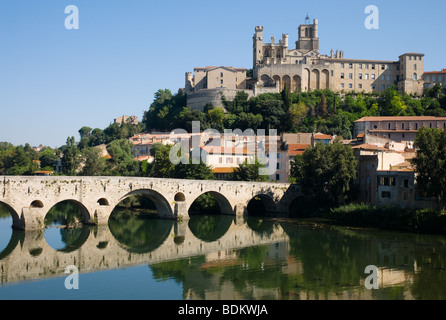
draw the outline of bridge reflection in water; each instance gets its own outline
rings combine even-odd
[[[151,219],[110,220],[109,226],[87,227],[71,230],[50,228],[45,231],[11,231],[10,239],[6,240],[0,227],[0,287],[9,284],[21,284],[22,280],[45,279],[68,276],[64,273],[66,265],[76,265],[82,274],[113,269],[117,272],[133,266],[149,266],[153,281],[163,283],[172,280],[179,284],[182,299],[353,299],[446,299],[446,239],[441,236],[430,236],[359,230],[285,220],[255,218],[218,215],[214,216],[193,216],[187,221]],[[94,288],[95,298],[101,299],[102,294],[128,297],[136,290],[154,291],[153,286],[141,288],[146,273],[126,288],[119,287],[114,293],[102,288]],[[366,290],[364,283],[367,275],[364,270],[367,265],[376,265],[379,269],[379,290]],[[63,246],[54,246],[51,239],[55,235],[62,239]],[[47,288],[45,281],[39,288]],[[83,294],[89,290],[78,290]],[[65,289],[60,295],[68,294]],[[63,280],[59,287],[63,290]]]
[[[7,283],[25,280],[64,276],[65,266],[76,265],[81,273],[88,273],[96,271],[128,267],[144,264],[152,264],[201,255],[215,255],[222,258],[229,251],[246,247],[283,242],[287,243],[289,238],[279,224],[268,221],[250,226],[244,217],[239,217],[220,215],[218,216],[196,216],[186,222],[160,219],[148,219],[110,220],[109,226],[94,227],[90,226],[68,230],[64,229],[58,229],[65,243],[65,247],[56,249],[51,246],[43,230],[29,231],[13,230],[11,238],[5,249],[0,254],[0,283]]]

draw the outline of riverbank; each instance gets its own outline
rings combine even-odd
[[[365,228],[369,227],[387,230],[402,231],[416,233],[435,234],[446,235],[446,212],[432,209],[413,209],[394,207],[377,207],[365,204],[349,204],[336,208],[334,208],[323,211],[319,216],[325,219],[326,223]]]

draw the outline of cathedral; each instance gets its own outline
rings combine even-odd
[[[269,92],[279,92],[286,88],[293,92],[305,92],[317,90],[329,89],[335,92],[380,92],[395,84],[401,92],[413,95],[422,95],[424,87],[423,75],[424,71],[424,54],[418,53],[404,53],[395,61],[355,59],[344,58],[344,51],[332,51],[327,55],[319,52],[318,19],[314,19],[312,24],[307,16],[306,23],[299,26],[295,46],[290,46],[288,34],[283,34],[277,43],[273,36],[270,42],[264,42],[263,34],[264,28],[260,26],[255,27],[255,32],[253,36],[253,58],[252,77],[247,77],[247,69],[230,67],[207,67],[194,69],[194,74],[187,72],[185,89],[188,99],[188,106],[192,109],[203,109],[205,105],[222,106],[222,97],[231,101],[240,90],[246,92],[250,97]]]

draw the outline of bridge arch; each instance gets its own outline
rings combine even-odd
[[[89,211],[84,204],[77,200],[73,199],[65,199],[53,204],[48,211],[45,212],[44,219],[46,219],[48,215],[54,207],[66,203],[70,203],[76,206],[79,210],[83,221],[86,222],[90,221],[91,217],[91,215]],[[33,207],[36,208],[43,208],[41,207]]]
[[[109,201],[105,198],[101,198],[96,202],[101,206],[109,206]]]
[[[196,197],[190,202],[189,206],[188,211],[190,211],[192,206],[197,199],[201,196],[207,194],[208,194],[212,195],[215,199],[220,209],[220,214],[229,215],[235,215],[233,207],[227,198],[222,194],[218,192],[214,191],[207,191],[202,193]]]
[[[273,213],[277,213],[279,211],[277,205],[271,197],[267,194],[258,194],[251,198],[247,205],[247,210],[248,216],[267,216]]]
[[[13,223],[12,226],[19,226],[20,224],[20,217],[16,210],[10,205],[7,203],[3,201],[0,201],[0,205],[3,205],[9,212],[12,218]]]
[[[39,200],[34,200],[30,205],[31,208],[42,208],[44,207],[43,203]]]
[[[158,217],[167,218],[175,218],[171,207],[169,203],[165,197],[160,193],[154,190],[150,189],[138,189],[132,191],[121,197],[113,207],[114,208],[121,202],[127,198],[131,196],[138,195],[143,195],[149,198],[154,204],[157,210]],[[113,211],[111,209],[110,213]]]

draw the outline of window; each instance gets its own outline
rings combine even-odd
[[[341,68],[344,68],[345,67],[344,63],[341,63]]]
[[[344,83],[341,83],[341,88],[344,88]]]
[[[362,84],[359,84],[359,89],[362,89],[363,88]]]
[[[349,79],[353,79],[353,74],[351,73],[349,73]]]
[[[418,130],[418,123],[415,123],[415,129]]]
[[[381,70],[385,70],[386,68],[387,67],[383,64],[382,63]]]
[[[281,175],[280,174],[276,174],[276,181],[280,181],[281,179]]]
[[[228,157],[227,159],[226,157],[226,163],[228,164],[232,164],[233,162],[233,158]]]
[[[405,124],[403,123],[401,125],[403,131],[405,128]]]
[[[222,164],[223,162],[223,158],[221,157],[219,157],[219,163]]]
[[[409,181],[410,180],[406,179],[404,181],[404,187],[407,188],[409,187]]]
[[[359,73],[359,78],[361,81],[363,77],[362,73]]]
[[[385,79],[385,75],[383,75],[385,74],[381,75],[381,80],[384,81]]]
[[[278,162],[276,168],[278,170],[282,169],[282,163]]]
[[[351,90],[353,87],[353,86],[350,82],[349,87]]]
[[[277,153],[277,159],[281,159],[282,158],[282,154],[281,153]]]
[[[351,62],[349,65],[350,70],[351,69],[353,68],[353,64]]]
[[[375,70],[375,63],[374,65],[373,63],[371,68],[374,70]]]
[[[365,66],[365,69],[369,69],[369,65],[367,63]]]
[[[359,64],[359,69],[362,69],[362,64]]]
[[[365,79],[368,80],[369,78],[369,74],[365,74]]]
[[[414,64],[414,70],[417,70],[417,64]]]
[[[373,81],[374,79],[375,81],[375,74],[373,74],[371,76]]]
[[[375,90],[375,84],[372,84],[371,86],[372,90]]]
[[[344,73],[341,73],[341,79],[344,79],[345,77]]]
[[[379,185],[384,186],[395,186],[396,184],[396,178],[394,177],[379,177],[379,182],[378,180]]]
[[[331,76],[334,76],[334,72],[335,71],[331,70]]]
[[[389,198],[390,200],[391,196],[391,193],[388,191],[383,191],[381,195],[383,199],[384,198]]]
[[[222,71],[220,76],[223,77],[224,74],[223,73]]]

